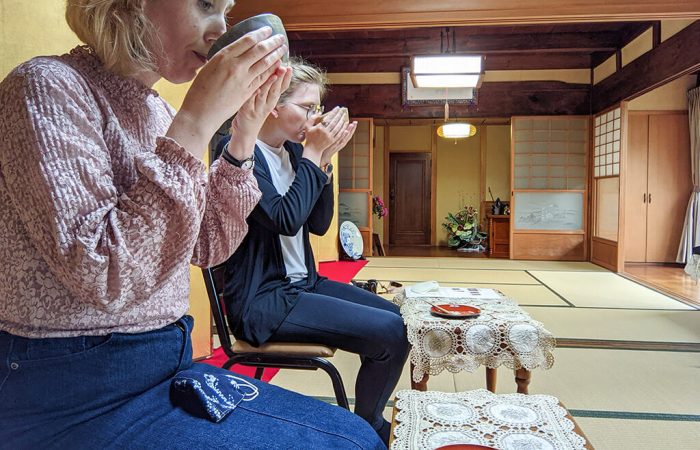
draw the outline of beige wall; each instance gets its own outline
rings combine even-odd
[[[621,49],[621,53],[622,59],[621,63],[623,67],[652,49],[653,45],[653,32],[651,27],[633,40],[631,42]]]
[[[653,32],[651,27],[644,32],[624,47],[621,50],[621,65],[624,66],[635,60],[649,51],[653,49]],[[661,41],[663,42],[696,21],[692,19],[685,19],[683,20],[665,20],[661,21]],[[594,85],[616,72],[616,58],[614,54],[613,56],[594,68]]]
[[[484,198],[488,201],[490,198],[487,188],[491,187],[491,191],[494,198],[500,198],[502,201],[510,199],[511,190],[510,183],[510,154],[511,150],[510,141],[510,125],[504,125],[500,126],[490,126],[486,127],[487,139],[486,160],[485,187]]]
[[[628,110],[688,110],[687,91],[695,87],[697,75],[688,75],[670,82],[658,88],[628,102]]]
[[[0,79],[4,78],[14,67],[34,56],[60,54],[65,53],[80,43],[77,38],[68,27],[65,21],[65,2],[54,0],[0,0]]]
[[[392,152],[411,151],[430,152],[432,144],[432,133],[431,135],[432,126],[428,125],[424,126],[390,126],[389,147]]]
[[[692,24],[696,20],[692,19],[680,19],[676,20],[661,20],[661,40],[662,42],[666,40],[681,31],[688,26]]]
[[[616,72],[616,54],[607,59],[601,64],[594,68],[593,73],[593,83],[596,84],[608,77]]]
[[[447,246],[447,234],[441,225],[449,212],[455,213],[464,206],[474,206],[478,211],[480,204],[480,135],[485,132],[485,127],[478,127],[476,135],[472,138],[457,140],[438,138],[437,143],[437,187],[436,220],[435,224],[437,244],[441,246]]]
[[[471,205],[478,209],[480,205],[481,134],[486,132],[486,187],[490,186],[495,197],[507,200],[510,196],[510,125],[498,126],[478,127],[476,135],[470,139],[456,140],[437,139],[437,168],[436,221],[433,225],[436,231],[437,245],[446,245],[447,237],[441,226],[448,212],[454,212],[466,205]],[[390,131],[390,151],[431,151],[433,126],[391,126]],[[384,138],[387,127],[379,126],[375,128],[375,146],[373,178],[375,194],[384,197]],[[383,220],[373,219],[374,232],[380,234],[383,243],[387,244],[383,231]],[[483,193],[488,199],[488,192]]]

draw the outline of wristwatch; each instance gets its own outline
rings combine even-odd
[[[326,174],[328,178],[326,182],[326,186],[327,185],[331,183],[333,169],[333,165],[331,163],[327,163],[321,167],[321,170]]]
[[[321,165],[321,170],[328,176],[330,176],[332,174],[333,170],[333,165],[332,163],[328,163],[322,166]]]
[[[255,167],[254,155],[252,155],[248,158],[241,160],[234,158],[228,151],[228,143],[223,150],[222,156],[226,161],[235,166],[245,170],[251,170]]]

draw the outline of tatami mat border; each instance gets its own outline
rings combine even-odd
[[[438,270],[458,270],[481,271],[501,271],[505,272],[509,271],[516,272],[527,272],[530,270],[535,270],[539,272],[566,272],[597,273],[607,273],[597,270],[572,270],[567,268],[566,270],[558,269],[527,269],[495,268],[449,267],[425,267],[425,269]],[[364,267],[371,269],[411,269],[422,268],[413,266],[408,267],[402,266],[372,266],[369,264]]]
[[[541,305],[534,305],[524,304],[520,306],[533,307],[561,307],[584,310],[605,310],[626,311],[667,311],[672,312],[695,313],[700,312],[700,309],[691,309],[687,310],[685,309],[663,308],[642,308],[620,307],[598,306],[573,306]]]
[[[575,305],[569,301],[564,297],[538,278],[527,270],[525,272],[530,276],[533,278],[543,286],[545,287],[551,292],[571,307],[576,307],[576,305]]]
[[[651,351],[670,352],[681,352],[700,353],[700,343],[676,342],[662,342],[619,340],[587,339],[571,338],[558,338],[556,340],[558,348],[600,349],[611,350]]]
[[[579,410],[567,408],[571,415],[575,417],[601,418],[608,419],[639,420],[662,421],[696,422],[700,422],[700,415],[677,414],[659,413],[635,412],[613,411]]]

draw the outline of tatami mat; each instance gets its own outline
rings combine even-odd
[[[388,258],[372,258],[355,278],[399,281],[407,285],[424,280],[435,280],[446,286],[492,287],[517,301],[535,319],[539,321],[559,339],[593,340],[595,345],[604,345],[606,341],[638,341],[652,343],[700,343],[700,312],[661,294],[588,263],[493,260],[477,258]],[[549,371],[533,370],[530,392],[553,395],[578,414],[575,418],[596,449],[698,449],[700,405],[700,353],[684,351],[660,351],[576,348],[560,347],[554,350],[555,364]],[[331,381],[323,371],[282,370],[273,380],[274,384],[328,401],[334,398]],[[485,369],[481,366],[476,372],[452,374],[446,371],[430,379],[429,390],[455,392],[485,387]],[[355,396],[355,381],[360,362],[356,355],[339,351],[331,360],[341,373],[352,403]],[[498,393],[516,392],[512,370],[502,367],[498,371]],[[410,369],[407,363],[396,390],[410,388]],[[385,418],[391,419],[391,406],[384,409]],[[394,294],[384,294],[389,300]]]
[[[700,414],[700,378],[697,371],[700,366],[700,353],[690,353],[577,349],[557,348],[554,353],[555,359],[554,366],[549,370],[534,369],[529,392],[554,395],[570,409],[617,411],[644,413]],[[485,387],[482,373],[469,374],[463,373],[455,377],[458,391]],[[516,387],[512,372],[503,366],[498,371],[497,393],[515,392]]]
[[[380,268],[378,267],[391,268],[414,267],[421,268],[436,268],[440,267],[439,262],[439,258],[423,257],[420,258],[416,257],[369,257],[367,267]]]
[[[631,420],[579,417],[574,418],[596,450],[630,450],[634,449],[657,450],[665,449],[682,450],[696,450],[700,447],[698,439],[700,435],[700,422],[659,421],[645,420]]]
[[[570,271],[582,271],[605,272],[604,268],[588,262],[542,261],[526,261],[502,259],[474,258],[461,258],[439,257],[432,258],[424,257],[373,257],[368,259],[368,266],[375,268],[379,267],[394,268],[410,267],[425,268],[496,270],[547,270]]]
[[[547,271],[530,271],[532,275],[578,307],[606,307],[629,308],[672,309],[688,310],[693,308],[662,294],[633,282],[610,272],[604,273],[565,272]]]
[[[458,284],[454,283],[455,286],[464,286],[484,288],[495,288],[500,291],[506,296],[517,302],[520,306],[535,305],[558,306],[569,307],[569,305],[552,291],[546,287],[541,285],[494,285],[486,283],[472,283]]]
[[[657,342],[683,342],[700,343],[700,311],[635,310],[567,308],[527,307],[523,308],[535,319],[541,322],[558,338],[626,340]]]
[[[541,284],[523,271],[489,270],[454,269],[424,268],[374,268],[367,265],[354,278],[364,280],[368,279],[387,280],[403,280],[413,282],[419,282],[429,280],[433,280],[443,283],[455,282],[468,283],[518,284]]]

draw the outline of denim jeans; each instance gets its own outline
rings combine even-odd
[[[362,360],[355,386],[356,400],[355,413],[365,419],[384,439],[388,441],[389,425],[383,418],[382,413],[390,396],[398,381],[408,356],[409,348],[405,327],[397,306],[374,294],[354,286],[329,280],[323,280],[318,283],[313,292],[305,292],[300,295],[297,303],[270,340],[274,342],[306,342],[323,344],[358,354]]]
[[[313,448],[384,449],[373,429],[356,416],[343,409],[251,379],[245,379],[258,388],[259,394],[254,400],[241,403],[219,424],[193,416],[172,404],[169,397],[171,379],[178,371],[188,369],[215,374],[230,373],[208,365],[192,363],[190,333],[194,321],[187,315],[174,324],[146,333],[69,338],[29,339],[0,332],[0,448],[17,449],[53,448],[78,449],[197,449],[201,448],[264,449]]]

